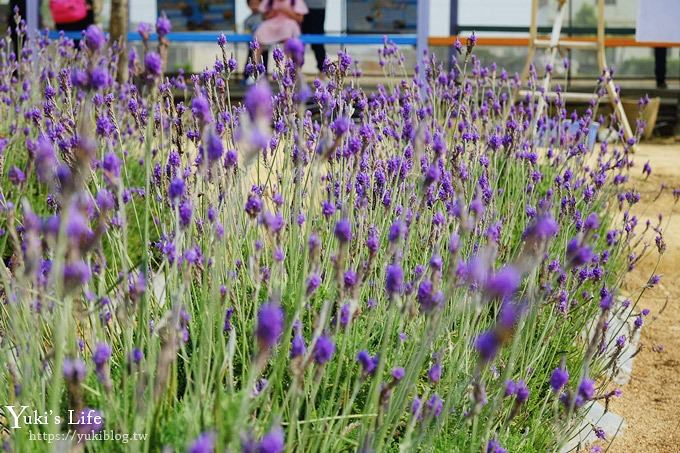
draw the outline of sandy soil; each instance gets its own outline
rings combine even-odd
[[[667,144],[642,144],[635,158],[634,185],[641,193],[642,199],[634,211],[643,225],[647,218],[656,221],[658,212],[664,215],[666,250],[656,272],[663,275],[660,285],[645,293],[640,303],[640,308],[649,308],[652,312],[643,328],[641,341],[642,351],[635,357],[631,382],[623,388],[623,395],[609,406],[611,410],[625,417],[627,424],[626,432],[611,441],[609,452],[626,452],[665,453],[680,452],[680,202],[675,204],[671,189],[680,188],[680,143],[671,142]],[[644,285],[654,269],[658,256],[654,252],[639,264],[626,283],[626,290],[632,295]],[[645,181],[641,174],[642,166],[648,159],[652,167],[652,176]],[[669,187],[660,198],[654,201],[662,183]]]

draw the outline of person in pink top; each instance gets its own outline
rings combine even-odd
[[[264,0],[260,5],[259,10],[264,16],[264,20],[257,29],[255,35],[256,40],[262,45],[267,46],[283,42],[290,38],[301,36],[301,30],[300,25],[304,17],[308,12],[308,7],[303,0]],[[259,61],[259,50],[256,57]]]

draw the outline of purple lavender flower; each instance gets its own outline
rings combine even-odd
[[[101,431],[104,427],[104,420],[102,414],[98,410],[86,407],[81,412],[77,420],[76,432],[83,434],[94,433]]]
[[[209,101],[205,96],[201,95],[192,98],[191,108],[193,115],[197,118],[204,123],[210,123],[212,120],[212,114]]]
[[[87,239],[91,232],[87,219],[77,210],[73,210],[66,223],[66,235],[74,241],[77,242],[82,241]]]
[[[95,52],[102,48],[106,42],[106,38],[103,32],[98,26],[94,25],[90,25],[83,33],[84,40],[85,44],[90,51]]]
[[[300,357],[304,355],[306,351],[306,347],[304,337],[298,333],[293,337],[291,341],[290,358],[293,359],[297,357]]]
[[[519,403],[523,403],[527,401],[529,397],[530,392],[524,380],[519,380],[516,384],[514,393],[516,397],[516,401]]]
[[[132,352],[130,354],[130,360],[134,363],[138,364],[143,360],[144,356],[144,354],[141,349],[137,348],[133,348]]]
[[[273,256],[273,257],[275,261],[280,263],[284,261],[285,257],[285,253],[283,249],[279,246],[277,246],[274,251]]]
[[[393,243],[398,241],[402,236],[405,230],[405,227],[401,221],[397,220],[391,224],[388,235],[389,242]]]
[[[35,159],[36,173],[39,180],[43,182],[49,182],[55,173],[58,163],[54,149],[50,140],[45,135],[40,135],[37,140],[35,146]]]
[[[483,201],[478,198],[476,198],[476,199],[472,201],[468,210],[472,213],[478,218],[480,218],[484,213],[485,208],[483,202]]]
[[[417,396],[415,396],[411,406],[411,413],[414,415],[419,415],[422,404],[422,399]]]
[[[398,263],[387,265],[385,281],[385,286],[387,293],[391,295],[398,294],[402,293],[404,289],[404,276],[403,271],[401,267]]]
[[[334,204],[328,200],[324,200],[322,203],[322,213],[326,218],[330,218],[335,212],[336,210]]]
[[[588,215],[584,224],[584,227],[586,231],[597,229],[599,226],[599,219],[597,214],[593,212]]]
[[[180,220],[180,225],[183,227],[187,227],[191,222],[192,217],[193,213],[193,209],[191,204],[189,200],[185,200],[181,203],[180,203],[178,211]]]
[[[443,408],[444,400],[435,393],[429,399],[426,404],[429,413],[435,418],[439,417]]]
[[[455,231],[450,237],[448,245],[449,252],[452,254],[456,254],[460,248],[460,238],[459,236]]]
[[[490,439],[487,444],[486,449],[486,453],[508,453],[506,449],[502,447],[500,443],[495,439]]]
[[[314,359],[317,364],[322,365],[329,361],[333,357],[335,350],[335,345],[333,341],[328,336],[322,335],[317,340],[314,346]]]
[[[556,221],[550,215],[543,215],[535,220],[525,231],[523,235],[526,240],[530,240],[543,241],[556,235],[559,231],[559,227]]]
[[[185,184],[184,180],[176,176],[170,183],[168,189],[168,195],[171,200],[175,200],[179,199],[183,197],[185,192]]]
[[[103,342],[99,342],[96,346],[92,357],[93,361],[98,369],[104,366],[108,362],[111,357],[112,352],[111,348],[108,344]]]
[[[308,278],[306,284],[306,292],[307,296],[311,296],[317,290],[321,283],[321,276],[317,273],[312,273]]]
[[[278,305],[273,303],[266,303],[261,306],[258,312],[258,319],[256,331],[256,336],[261,347],[267,349],[271,348],[277,344],[283,331],[284,315],[282,308]]]
[[[600,307],[603,311],[611,309],[613,305],[614,299],[612,294],[608,292],[605,292],[601,298],[600,305]]]
[[[24,172],[16,166],[12,166],[8,172],[8,178],[11,183],[15,185],[18,185],[24,182],[26,178]]]
[[[156,32],[160,38],[164,37],[171,32],[172,26],[171,22],[164,13],[157,18],[156,25]]]
[[[559,392],[567,383],[569,379],[569,374],[566,369],[559,367],[552,371],[550,378],[550,386],[554,392]]]
[[[111,78],[109,73],[107,69],[103,67],[99,66],[92,69],[90,73],[89,80],[92,87],[96,90],[107,88],[111,83]]]
[[[97,193],[96,197],[97,207],[103,212],[112,210],[115,206],[115,199],[113,194],[109,190],[102,188]]]
[[[252,218],[256,217],[259,212],[261,211],[262,207],[262,202],[260,198],[254,194],[250,194],[245,205],[245,210],[248,215]]]
[[[121,162],[117,155],[113,151],[105,154],[103,158],[102,165],[103,169],[108,172],[111,177],[116,178],[120,177]]]
[[[205,147],[206,145],[206,151],[209,161],[214,162],[220,160],[224,152],[224,148],[223,143],[221,138],[214,130],[210,129],[207,133]]]
[[[283,430],[278,426],[276,426],[263,436],[257,446],[257,453],[282,453],[285,448],[285,439]]]
[[[334,233],[336,237],[340,243],[346,243],[350,241],[352,237],[352,227],[350,222],[347,218],[343,218],[338,221],[335,226]]]
[[[86,376],[87,370],[86,364],[82,359],[78,358],[73,359],[71,358],[65,358],[63,362],[62,369],[63,375],[65,379],[69,382],[75,383],[79,383],[83,382]]]
[[[206,432],[200,434],[196,439],[190,446],[188,450],[189,453],[213,453],[215,450],[215,434],[212,432]]]
[[[424,186],[428,187],[437,181],[438,181],[441,175],[441,172],[438,165],[436,163],[432,163],[428,168],[425,174],[424,181]]]
[[[87,283],[91,276],[91,272],[87,263],[81,259],[67,263],[64,267],[63,276],[66,287],[70,289],[74,289]]]
[[[581,380],[579,384],[578,390],[579,396],[583,397],[587,401],[592,399],[594,395],[595,391],[595,385],[593,380],[586,377]]]
[[[344,328],[348,326],[351,320],[350,304],[348,303],[344,303],[346,304],[343,304],[340,310],[340,326]]]
[[[655,274],[649,278],[649,279],[647,283],[647,287],[650,288],[654,287],[656,285],[660,282],[661,278],[661,275]]]
[[[254,120],[261,118],[267,119],[271,118],[272,112],[272,93],[268,84],[264,82],[258,82],[258,83],[250,87],[246,93],[244,99],[244,105],[251,119]]]
[[[238,158],[237,154],[235,150],[228,150],[226,153],[224,161],[224,166],[225,168],[229,168],[236,167],[236,166],[238,162]]]
[[[365,350],[361,350],[357,355],[357,361],[360,365],[362,369],[362,374],[365,376],[373,374],[378,364],[378,360],[377,356],[373,357]]]
[[[626,342],[626,337],[625,335],[621,335],[616,338],[616,347],[620,349],[624,347]]]
[[[399,381],[403,379],[405,375],[405,369],[402,367],[396,367],[392,369],[391,374],[394,380]]]
[[[330,127],[334,134],[339,137],[345,134],[349,129],[351,122],[348,118],[344,117],[340,117],[333,121]]]
[[[373,226],[369,230],[368,236],[366,240],[366,246],[371,254],[372,256],[376,253],[379,248],[379,239],[377,231]]]
[[[488,279],[485,285],[485,290],[488,296],[494,298],[504,299],[512,295],[518,288],[520,283],[521,277],[518,271],[513,267],[508,265],[502,268]]]
[[[137,30],[139,34],[140,34],[145,41],[149,39],[151,34],[153,30],[153,26],[150,24],[145,22],[141,22],[138,26]]]
[[[354,271],[350,269],[344,273],[343,278],[344,284],[346,288],[350,289],[356,285],[357,281],[357,273]]]
[[[435,384],[439,382],[441,378],[441,373],[442,371],[440,362],[436,362],[430,369],[428,372],[428,377],[431,383]]]
[[[300,39],[296,38],[290,38],[285,42],[284,47],[285,52],[291,59],[297,67],[301,67],[304,63],[304,45]]]
[[[279,233],[285,224],[282,214],[280,212],[274,213],[268,212],[270,211],[265,211],[260,217],[260,223],[264,225],[267,229],[274,233]]]
[[[416,298],[419,304],[421,311],[426,314],[432,313],[436,309],[441,307],[444,301],[444,295],[442,291],[434,291],[432,280],[424,279],[419,285]]]
[[[475,343],[475,348],[482,359],[487,362],[492,360],[496,355],[498,351],[500,345],[500,341],[496,332],[494,331],[488,331],[481,334],[476,338]]]
[[[441,272],[443,267],[443,261],[441,256],[437,254],[434,254],[430,259],[429,264],[432,269],[438,272]]]
[[[593,258],[593,253],[591,248],[585,245],[581,245],[578,239],[574,238],[568,243],[566,252],[569,263],[573,267],[577,267],[589,262]]]
[[[160,76],[162,72],[162,61],[160,55],[153,51],[149,51],[146,55],[144,59],[145,68],[148,74],[152,76]]]
[[[516,385],[515,381],[511,380],[508,380],[505,384],[504,396],[511,396],[515,394],[516,390]]]

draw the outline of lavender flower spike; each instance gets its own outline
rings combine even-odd
[[[261,306],[258,313],[258,319],[256,331],[256,336],[261,347],[268,350],[277,344],[283,331],[284,316],[282,308],[278,305],[273,303],[268,303]]]

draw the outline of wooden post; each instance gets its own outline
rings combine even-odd
[[[26,0],[26,24],[29,35],[33,35],[38,30],[39,26],[39,12],[40,8],[39,4],[39,0]]]
[[[598,0],[598,4],[597,45],[598,61],[605,80],[605,85],[612,108],[623,130],[625,140],[635,137],[633,132],[614,84],[610,70],[607,66],[605,48],[605,5],[604,0]]]
[[[451,36],[457,36],[459,31],[458,28],[458,0],[450,0],[450,11],[449,34]],[[449,59],[448,64],[451,65],[453,58],[456,54],[453,46],[449,46]]]
[[[111,41],[117,41],[121,47],[119,56],[118,69],[118,80],[122,82],[126,80],[127,76],[127,36],[129,20],[129,5],[128,0],[111,0],[111,13],[109,30],[110,32]]]
[[[522,71],[521,76],[521,85],[524,85],[528,79],[530,67],[534,59],[536,48],[535,42],[537,38],[537,22],[538,4],[538,0],[532,0],[531,10],[530,27],[529,43],[527,59],[525,66]]]
[[[417,19],[416,62],[421,65],[421,75],[424,75],[423,64],[425,62],[424,53],[428,48],[429,28],[429,0],[418,0],[417,9]]]
[[[633,132],[619,98],[606,61],[605,46],[605,0],[597,0],[597,38],[594,44],[589,41],[573,41],[565,42],[560,40],[565,5],[568,0],[557,0],[558,9],[553,26],[550,40],[537,40],[537,20],[538,0],[532,0],[531,15],[531,21],[528,56],[521,78],[521,85],[525,84],[528,78],[529,70],[534,58],[537,46],[546,47],[548,51],[548,60],[550,65],[554,65],[559,48],[579,48],[596,50],[599,67],[605,80],[604,84],[607,91],[609,100],[620,124],[626,139],[634,138]],[[550,92],[551,73],[546,71],[535,114],[534,123],[534,130],[536,127],[536,123],[546,105],[546,101],[555,93]],[[516,98],[528,94],[533,95],[537,94],[535,90],[529,91],[519,89],[516,94]],[[582,94],[564,93],[561,97],[574,99],[582,97]]]

